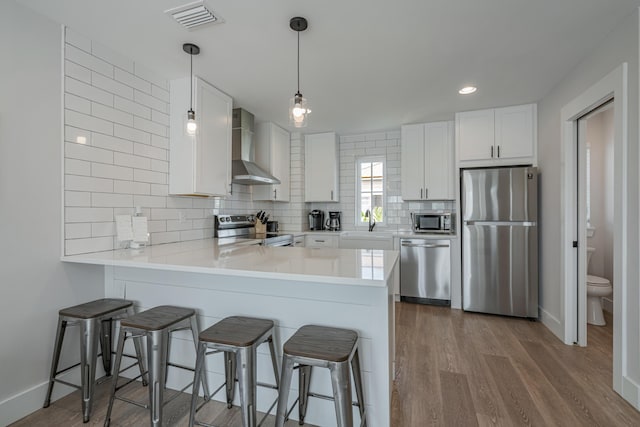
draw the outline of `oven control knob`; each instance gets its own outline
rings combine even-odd
[[[226,221],[226,217],[221,217],[219,218],[220,222],[224,222]]]
[[[254,222],[255,220],[254,216],[253,215],[249,215],[247,218],[248,221],[250,222]]]

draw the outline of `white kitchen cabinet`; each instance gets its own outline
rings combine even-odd
[[[339,235],[319,234],[309,234],[305,236],[305,247],[310,248],[339,248]]]
[[[230,191],[231,178],[232,98],[198,77],[193,78],[194,93],[193,98],[193,106],[196,114],[197,130],[195,135],[188,135],[186,131],[187,112],[190,107],[190,77],[170,81],[170,145],[169,180],[169,193],[173,195],[226,196]]]
[[[280,184],[266,185],[257,185],[253,186],[253,200],[260,200],[286,202],[290,201],[290,134],[285,130],[272,123],[259,123],[256,128],[255,162],[260,166],[268,171],[274,176],[280,180]]]
[[[536,104],[531,104],[517,106],[456,113],[456,129],[457,159],[461,167],[513,165],[520,164],[536,164],[537,137],[536,120]]]
[[[339,151],[337,135],[333,132],[313,134],[305,135],[305,202],[339,202],[339,161],[338,157]]]
[[[401,129],[401,182],[402,188],[401,192],[403,200],[451,200],[455,198],[454,191],[454,163],[453,122],[448,121],[423,124],[404,125]]]
[[[305,247],[305,235],[294,235],[293,240],[293,246],[296,247]]]

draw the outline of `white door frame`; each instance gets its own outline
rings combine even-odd
[[[586,209],[582,201],[580,209],[575,208],[578,160],[576,154],[578,139],[578,119],[613,98],[614,106],[614,221],[616,225],[614,233],[614,254],[613,287],[614,291],[613,344],[613,389],[622,395],[623,373],[627,371],[625,360],[627,316],[624,303],[627,293],[627,185],[628,103],[627,63],[623,63],[561,109],[562,142],[561,151],[561,210],[562,248],[561,246],[564,308],[564,343],[586,345],[586,269],[576,267],[586,265]],[[573,241],[579,241],[577,252],[572,246]]]

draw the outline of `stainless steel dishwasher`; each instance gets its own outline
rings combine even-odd
[[[400,278],[400,293],[402,301],[426,304],[443,305],[450,305],[451,295],[450,289],[451,285],[450,256],[450,239],[433,239],[417,238],[415,239],[401,239]]]

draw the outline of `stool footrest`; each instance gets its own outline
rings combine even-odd
[[[70,382],[59,379],[54,378],[53,381],[78,389],[79,389],[83,388],[79,385],[71,383]]]
[[[179,368],[185,370],[187,370],[193,372],[195,371],[195,368],[186,366],[184,365],[167,362],[167,365],[173,367]]]
[[[144,404],[134,400],[119,396],[114,396],[114,400],[115,399],[129,403],[144,409],[149,409],[149,405],[148,404]]]

